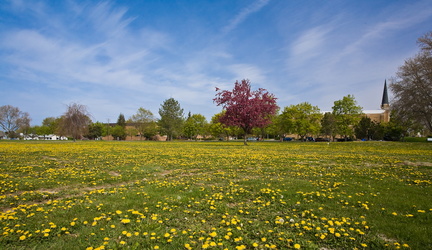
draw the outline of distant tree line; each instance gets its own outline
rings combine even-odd
[[[335,101],[331,111],[323,114],[318,107],[305,102],[280,109],[276,103],[276,97],[264,89],[252,90],[249,80],[236,81],[232,91],[216,89],[215,104],[222,107],[222,111],[211,118],[209,123],[203,115],[188,113],[187,118],[178,101],[170,97],[162,103],[158,113],[160,118],[156,119],[152,112],[142,107],[133,115],[127,119],[120,113],[116,125],[93,122],[86,106],[75,103],[70,104],[62,116],[45,118],[40,126],[30,126],[31,119],[28,113],[10,105],[0,106],[0,128],[3,132],[3,137],[18,138],[21,133],[27,135],[42,135],[55,134],[75,139],[95,139],[111,135],[113,139],[124,140],[128,137],[138,137],[142,140],[152,138],[157,135],[166,135],[168,140],[179,138],[197,140],[200,135],[204,138],[220,139],[232,137],[243,138],[246,145],[248,136],[282,139],[287,135],[296,135],[301,141],[313,136],[325,137],[334,140],[337,136],[344,140],[358,139],[375,140],[399,140],[405,136],[411,136],[419,133],[432,135],[432,31],[417,40],[421,51],[412,58],[407,59],[404,65],[400,67],[390,85],[394,98],[391,104],[391,120],[386,123],[378,123],[362,114],[362,107],[358,106],[353,94],[345,96],[340,100]]]
[[[42,121],[42,125],[30,127],[30,119],[28,114],[14,107],[0,107],[2,111],[12,109],[8,114],[8,123],[2,122],[2,129],[9,128],[6,134],[11,138],[17,138],[20,133],[31,135],[44,135],[55,134],[69,137],[74,140],[87,138],[93,140],[110,135],[115,140],[124,140],[128,137],[137,137],[141,140],[149,140],[158,135],[166,135],[168,141],[178,138],[196,140],[200,137],[210,139],[224,140],[228,138],[242,138],[246,140],[248,136],[263,138],[283,139],[286,135],[296,135],[300,140],[304,140],[308,137],[325,137],[334,140],[336,136],[348,140],[355,138],[359,139],[376,140],[388,139],[396,141],[408,133],[408,127],[404,127],[403,123],[393,119],[388,123],[377,123],[362,114],[362,108],[358,106],[353,95],[348,95],[335,102],[332,111],[323,114],[318,107],[306,102],[286,107],[278,111],[274,107],[274,113],[270,115],[264,111],[267,122],[260,124],[254,122],[248,124],[249,130],[231,123],[227,123],[221,118],[228,114],[226,110],[214,115],[209,123],[203,115],[190,113],[185,117],[179,102],[172,98],[165,100],[159,111],[160,119],[156,119],[152,112],[144,108],[140,107],[137,112],[126,120],[123,114],[119,115],[116,124],[92,122],[89,113],[84,105],[73,103],[68,106],[66,111],[61,117],[47,117]],[[248,110],[244,116],[248,118]],[[257,121],[255,117],[249,121]]]

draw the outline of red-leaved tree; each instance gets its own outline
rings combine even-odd
[[[278,107],[276,103],[276,99],[274,95],[261,88],[255,91],[251,91],[250,81],[245,79],[240,82],[236,81],[234,88],[232,91],[216,89],[217,93],[215,98],[212,100],[219,106],[221,105],[226,111],[219,119],[221,123],[227,126],[236,126],[242,128],[244,132],[244,144],[247,145],[247,135],[251,133],[252,129],[257,127],[261,128],[271,123],[271,117],[276,114]]]

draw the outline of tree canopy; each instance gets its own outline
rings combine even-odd
[[[8,136],[9,137],[13,137],[16,130],[21,129],[19,128],[29,127],[30,125],[30,119],[31,121],[29,114],[26,112],[22,112],[19,108],[11,106],[11,105],[0,106],[0,126],[3,130]]]
[[[218,106],[222,106],[225,111],[220,118],[220,122],[228,126],[233,126],[240,127],[244,132],[244,144],[247,145],[247,135],[251,133],[253,128],[261,128],[271,123],[271,118],[276,112],[278,108],[275,96],[264,89],[260,88],[252,92],[249,80],[244,79],[240,82],[236,81],[234,85],[234,89],[232,91],[216,89],[216,98],[213,99]]]
[[[419,53],[412,58],[406,60],[403,66],[400,67],[396,74],[397,78],[389,85],[394,95],[394,99],[392,105],[393,109],[401,119],[408,120],[412,120],[428,129],[431,134],[432,132],[432,31],[417,40],[421,49]]]
[[[73,104],[68,105],[66,111],[63,116],[61,124],[62,131],[73,138],[74,140],[81,139],[83,135],[87,133],[89,124],[91,123],[90,115],[85,105],[75,103],[71,103]]]
[[[345,137],[345,139],[349,137],[354,135],[353,127],[360,121],[362,112],[362,107],[358,106],[356,101],[353,95],[348,95],[339,100],[335,101],[333,108],[332,106],[333,114],[335,117],[336,123],[337,133]]]
[[[168,140],[172,140],[173,137],[177,135],[181,132],[183,126],[184,118],[183,110],[180,106],[179,102],[173,98],[166,99],[161,106],[159,110],[160,119],[158,122],[162,133],[164,133],[168,136]]]
[[[124,128],[126,127],[126,123],[125,116],[121,113],[120,113],[118,118],[117,121],[117,125],[118,125]]]
[[[305,102],[295,105],[291,105],[283,110],[280,121],[282,124],[283,131],[287,133],[294,133],[299,135],[303,140],[306,135],[312,135],[317,134],[320,130],[320,121],[322,117],[320,110],[317,106],[312,106],[309,102]]]
[[[184,128],[183,128],[185,136],[186,136],[191,139],[197,139],[197,136],[200,135],[204,136],[207,132],[208,126],[206,119],[203,115],[199,114],[193,114],[187,118],[184,124]]]
[[[91,123],[88,127],[88,132],[86,135],[87,138],[93,140],[101,137],[103,133],[104,127],[104,126],[102,123],[98,122],[94,123]]]
[[[337,128],[336,119],[334,114],[329,112],[326,112],[321,120],[321,133],[332,138],[334,140],[336,133]]]
[[[152,112],[144,108],[140,107],[135,115],[132,115],[129,120],[129,122],[133,124],[140,135],[140,140],[144,137],[148,137],[156,135],[157,131],[156,130],[156,120]]]

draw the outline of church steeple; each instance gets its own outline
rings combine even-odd
[[[389,104],[387,88],[386,80],[385,79],[383,94],[382,98],[381,109],[384,109],[385,110],[389,108]]]

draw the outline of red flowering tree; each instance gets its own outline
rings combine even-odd
[[[271,117],[276,114],[278,107],[276,103],[276,99],[273,94],[267,92],[267,90],[260,88],[255,91],[251,91],[250,81],[245,79],[240,82],[236,81],[234,88],[232,91],[216,89],[217,93],[215,98],[213,100],[218,106],[222,105],[223,109],[227,110],[225,111],[218,121],[227,126],[234,126],[242,128],[244,132],[244,144],[247,145],[247,135],[250,134],[253,128],[261,128],[271,123]]]

